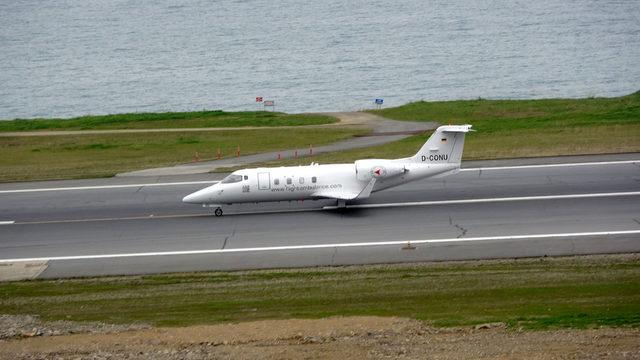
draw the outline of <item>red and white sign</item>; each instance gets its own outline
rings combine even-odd
[[[263,97],[259,96],[257,97],[256,98],[256,102],[263,102]]]
[[[265,100],[264,102],[264,106],[274,106],[274,101],[272,100]]]

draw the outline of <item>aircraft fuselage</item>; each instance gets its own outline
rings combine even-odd
[[[184,202],[216,207],[215,214],[221,216],[223,204],[314,199],[336,199],[339,207],[346,206],[347,201],[365,199],[375,192],[427,177],[442,176],[457,172],[460,167],[465,134],[470,131],[472,125],[451,125],[438,127],[416,154],[412,157],[397,159],[366,159],[358,160],[351,164],[335,164],[269,168],[255,168],[235,171],[216,184],[186,196]]]
[[[317,199],[326,197],[314,195],[324,191],[337,193],[344,192],[358,192],[367,184],[371,177],[366,176],[359,180],[355,164],[331,164],[329,165],[315,165],[292,167],[242,169],[233,173],[236,177],[229,182],[220,182],[190,195],[185,201],[216,206],[220,204]],[[399,174],[381,175],[377,178],[372,192],[378,191],[403,184],[407,182],[450,172],[456,170],[455,166],[447,164],[402,164],[407,170]]]

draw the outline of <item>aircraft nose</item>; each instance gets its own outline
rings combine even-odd
[[[186,196],[182,199],[182,202],[187,203],[196,203],[195,199],[196,201],[195,193],[193,193]]]
[[[204,191],[207,189],[203,189],[203,190],[198,191],[188,195],[181,200],[185,203],[197,204],[201,204],[206,202],[209,200],[208,191]]]

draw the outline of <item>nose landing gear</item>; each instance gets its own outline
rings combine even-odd
[[[223,210],[219,207],[217,207],[214,211],[215,216],[218,217],[222,216],[223,214]]]

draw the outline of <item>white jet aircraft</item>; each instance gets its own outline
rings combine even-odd
[[[451,125],[439,127],[416,154],[410,158],[392,159],[370,159],[358,160],[351,164],[334,164],[285,167],[244,169],[233,172],[218,183],[183,197],[183,202],[188,203],[201,204],[206,207],[215,207],[215,215],[221,217],[223,204],[314,199],[336,199],[338,208],[345,207],[347,201],[368,198],[371,193],[400,185],[408,182],[431,177],[439,177],[455,173],[459,170],[463,150],[465,134],[471,130],[472,125]]]

